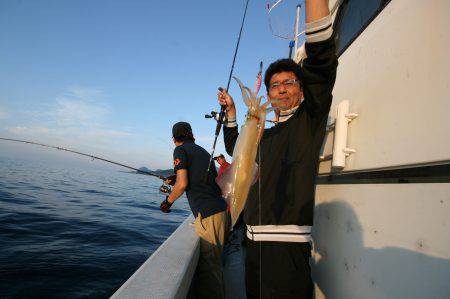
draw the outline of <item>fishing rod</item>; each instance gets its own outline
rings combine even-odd
[[[254,93],[257,95],[259,92],[262,82],[262,75],[263,63],[261,60],[260,64],[259,71],[257,74],[255,83],[254,88]],[[211,111],[210,114],[205,114],[205,118],[212,119],[216,119],[214,120],[219,121],[220,117],[218,112],[214,111]],[[272,122],[274,121],[266,120],[266,122]]]
[[[219,115],[217,119],[217,123],[215,132],[215,136],[208,166],[207,171],[205,177],[205,181],[208,181],[209,173],[213,159],[218,137],[219,136],[225,115],[226,106],[222,105]],[[234,54],[232,63],[228,80],[226,90],[228,92],[231,80],[233,73],[235,63],[240,42],[244,24],[246,16],[249,0],[246,0],[246,3],[243,17],[238,37]],[[224,89],[219,88],[220,92]]]
[[[151,172],[139,169],[120,163],[116,162],[100,157],[92,155],[65,148],[36,142],[32,141],[22,140],[17,139],[5,138],[0,137],[0,140],[15,142],[36,145],[44,147],[51,148],[72,153],[88,157],[94,160],[99,160],[116,165],[133,170],[139,173],[147,175],[156,177],[164,181],[167,179],[173,179],[172,176],[167,177],[167,178],[161,175]],[[170,187],[164,184],[158,189],[163,193],[170,193]]]

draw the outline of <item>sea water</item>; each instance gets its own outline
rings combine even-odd
[[[190,213],[186,199],[182,197],[172,208],[172,212],[166,215],[159,211],[159,204],[165,198],[157,191],[162,182],[156,178],[117,170],[65,167],[33,161],[4,158],[0,157],[0,298],[106,298],[113,294],[168,237]]]

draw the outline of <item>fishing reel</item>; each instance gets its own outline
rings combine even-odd
[[[171,187],[169,186],[174,186],[174,185],[176,181],[176,175],[170,175],[172,176],[164,177],[166,178],[162,177],[160,178],[163,179],[163,183],[164,182],[159,188],[159,190],[161,194],[167,195],[171,193]]]
[[[218,122],[219,122],[220,112],[212,111],[211,110],[210,114],[205,114],[205,118],[209,119],[213,119]],[[221,122],[224,123],[226,118],[225,113]]]
[[[160,193],[165,194],[163,195],[167,195],[171,193],[171,189],[169,185],[168,187],[166,184],[164,184],[160,186],[159,189]]]
[[[215,111],[211,111],[210,114],[205,114],[205,118],[210,118],[208,119],[214,118],[217,122],[219,118],[219,113]]]

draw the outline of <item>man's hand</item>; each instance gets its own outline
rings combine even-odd
[[[168,196],[166,196],[166,199],[162,202],[160,206],[160,210],[165,213],[167,213],[171,212],[170,208],[171,208],[172,205],[173,204],[168,201]]]
[[[175,186],[172,189],[172,191],[161,204],[160,206],[160,210],[165,213],[169,213],[170,212],[170,208],[175,201],[183,194],[188,185],[188,173],[186,169],[181,169],[177,170]],[[171,203],[169,200],[169,195],[171,199]]]
[[[236,110],[234,102],[232,98],[224,88],[219,87],[218,97],[218,101],[221,106],[225,106],[226,110],[227,118],[235,118],[236,116]]]

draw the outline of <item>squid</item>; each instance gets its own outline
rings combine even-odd
[[[244,86],[238,78],[233,77],[236,81],[241,89],[243,100],[248,108],[245,118],[245,122],[241,129],[235,145],[232,157],[232,163],[216,180],[227,202],[231,216],[232,228],[238,219],[245,205],[251,185],[257,181],[258,171],[258,167],[255,161],[259,144],[265,127],[266,114],[276,108],[267,108],[268,105],[277,101],[276,100],[268,101],[261,105],[261,101],[265,98],[257,96],[257,91],[253,92],[248,87]]]

